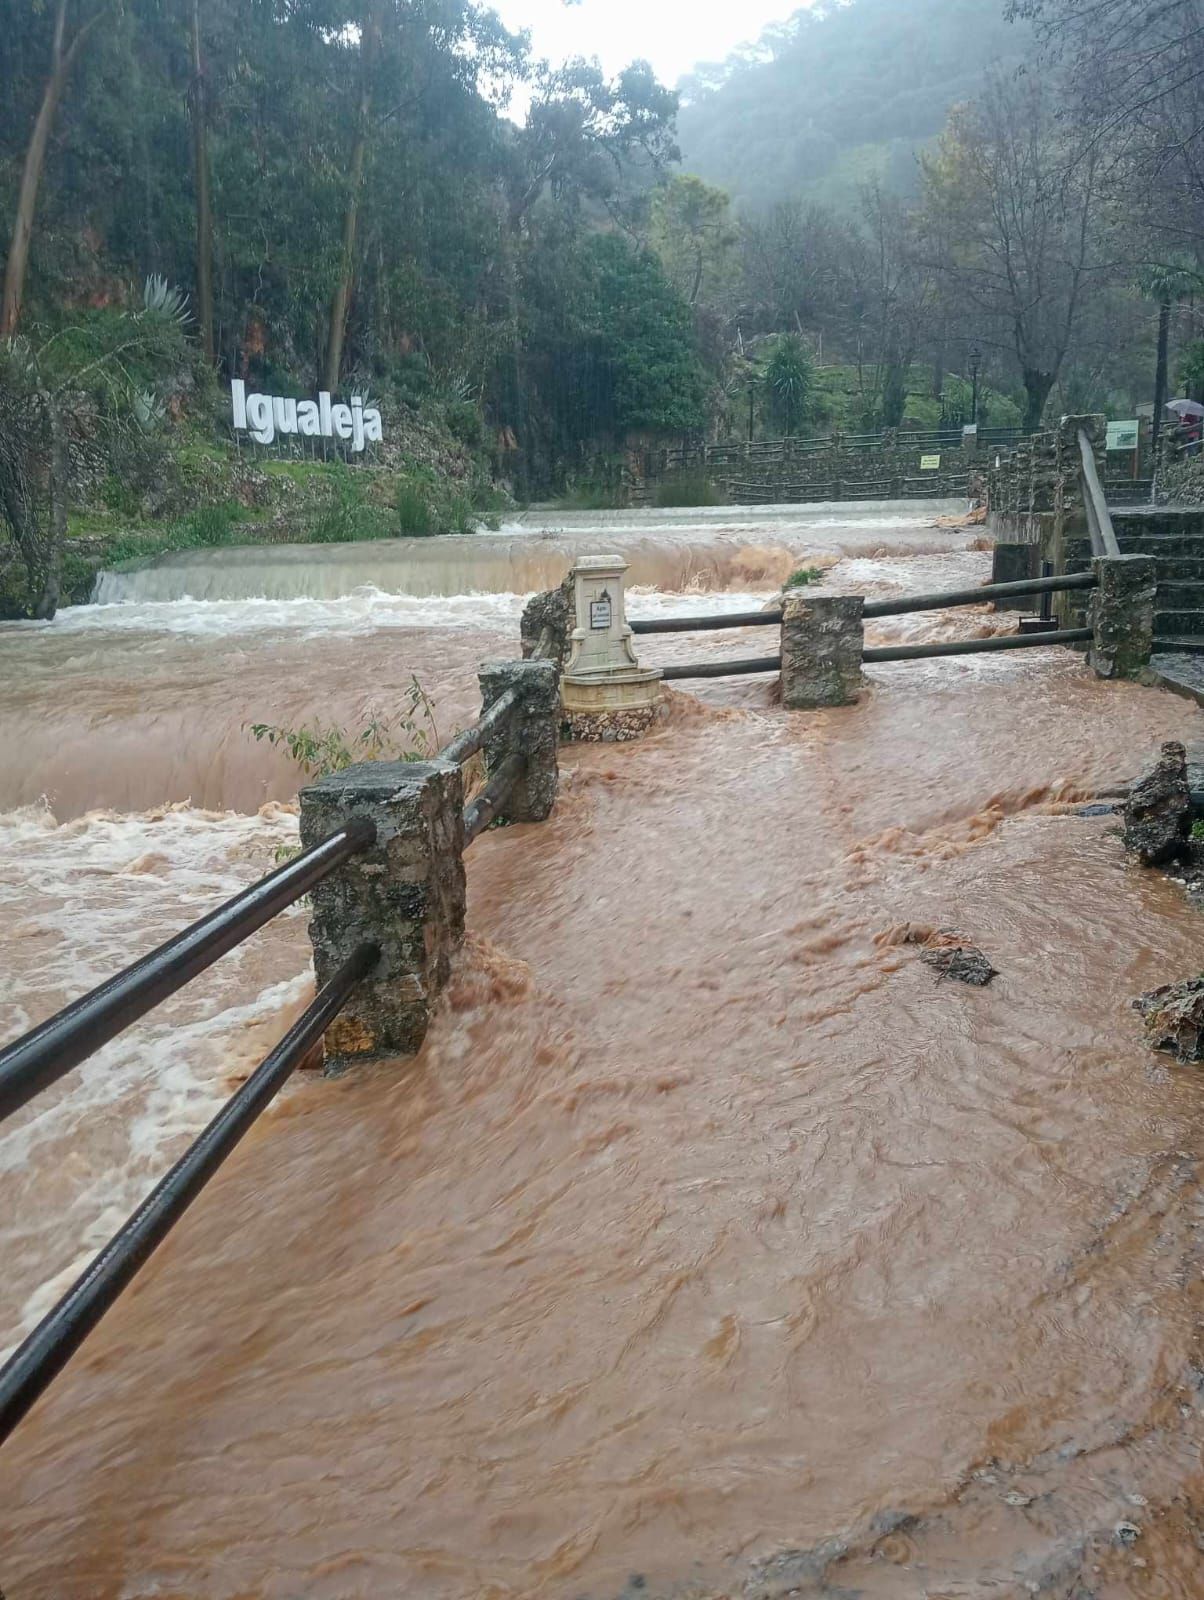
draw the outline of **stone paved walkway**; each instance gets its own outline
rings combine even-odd
[[[1151,666],[1166,686],[1174,692],[1195,700],[1204,706],[1204,655],[1185,652],[1169,652],[1154,655],[1151,660]]]

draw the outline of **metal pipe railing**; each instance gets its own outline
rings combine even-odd
[[[247,938],[277,914],[300,899],[331,872],[376,841],[376,825],[368,819],[354,819],[343,828],[244,891],[0,1051],[0,1121],[10,1115]]]
[[[1081,460],[1081,479],[1088,525],[1094,556],[1118,557],[1120,551],[1100,479],[1092,445],[1085,430],[1080,428],[1077,433]]]
[[[983,585],[977,587],[866,603],[862,612],[866,618],[883,617],[933,609],[944,609],[989,602],[998,599],[1097,587],[1097,579],[1092,572],[1080,572],[1051,577]],[[638,620],[630,623],[633,633],[646,635],[780,625],[783,620],[783,610],[777,608],[756,612]]]
[[[1090,628],[1082,628],[1035,634],[1010,634],[992,638],[924,644],[865,648],[861,659],[866,663],[886,662],[954,656],[1090,642],[1094,635]]]
[[[503,725],[518,706],[521,695],[516,687],[507,690],[485,711],[474,725],[455,736],[438,754],[436,759],[447,760],[462,765],[480,750],[491,735]]]
[[[898,615],[928,610],[949,609],[967,605],[982,604],[993,600],[1097,587],[1098,581],[1094,572],[1085,571],[1044,578],[1038,578],[991,584],[960,590],[903,597],[898,599],[866,602],[862,615],[867,619]]]
[[[463,810],[465,848],[493,821],[525,767],[525,757],[516,751],[503,760],[480,791]]]
[[[366,943],[359,946],[280,1041],[86,1269],[71,1288],[24,1341],[0,1371],[0,1442],[5,1440],[60,1371],[316,1043],[347,1000],[354,987],[373,967],[381,954],[377,946]]]
[[[641,619],[628,621],[633,634],[647,635],[709,630],[716,630],[781,624],[783,617],[781,608],[748,613],[726,613],[709,616],[693,616],[653,619]]]
[[[672,665],[661,669],[662,681],[678,681],[690,679],[716,678],[730,676],[781,671],[781,654],[770,657],[724,661],[692,665]]]

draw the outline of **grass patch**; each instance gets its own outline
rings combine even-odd
[[[683,474],[664,481],[657,486],[654,503],[658,508],[683,508],[717,506],[725,503],[716,485],[704,473],[692,474]]]
[[[422,537],[444,534],[467,535],[475,532],[480,519],[471,494],[466,489],[439,477],[428,469],[416,468],[407,474],[399,476],[394,493],[395,532],[405,536]]]
[[[107,538],[103,559],[103,565],[119,567],[127,563],[178,550],[227,546],[238,542],[237,527],[249,514],[237,502],[227,502],[219,505],[199,507],[185,517],[163,526],[130,533],[120,533]]]
[[[783,586],[786,589],[803,587],[823,581],[824,575],[823,570],[815,567],[799,568],[790,575]]]

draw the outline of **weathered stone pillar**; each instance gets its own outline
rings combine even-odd
[[[327,1071],[338,1071],[354,1063],[414,1054],[421,1047],[438,994],[448,979],[451,959],[464,934],[463,787],[460,767],[447,761],[359,763],[301,790],[301,840],[305,848],[317,843],[355,816],[369,816],[378,830],[375,844],[330,875],[312,891],[313,915],[309,927],[318,986],[324,984],[362,941],[375,942],[382,952],[378,966],[360,983],[328,1031],[325,1042]]]
[[[781,635],[781,676],[782,704],[789,709],[809,709],[854,703],[860,687],[864,631],[862,617],[864,598],[860,596],[794,596],[784,599]]]
[[[560,709],[560,675],[553,660],[532,659],[483,662],[478,672],[483,712],[512,687],[519,691],[520,704],[483,748],[487,772],[491,773],[510,755],[517,752],[525,757],[525,772],[516,782],[498,816],[512,822],[539,822],[550,816],[557,794],[557,750]]]
[[[520,623],[521,652],[524,659],[535,658],[551,660],[561,669],[568,660],[575,617],[575,604],[573,579],[571,571],[559,588],[534,595],[524,609]]]
[[[624,598],[626,563],[618,556],[581,556],[571,574],[575,590],[576,625],[572,634],[571,655],[560,685],[567,736],[578,741],[622,741],[640,738],[653,723],[659,698],[660,671],[641,668],[633,647],[633,632],[626,619]]]
[[[995,583],[1016,582],[1036,577],[1039,573],[1040,551],[1037,544],[1005,541],[995,543],[993,554],[991,581]],[[1020,596],[1009,599],[999,599],[994,602],[997,610],[1030,611],[1035,603],[1033,596]]]
[[[1068,533],[1085,521],[1084,499],[1081,483],[1082,457],[1078,436],[1080,431],[1086,432],[1101,482],[1105,476],[1107,419],[1100,414],[1066,415],[1061,418],[1055,436],[1056,480],[1053,508],[1065,519]]]
[[[1088,616],[1094,635],[1089,654],[1091,665],[1100,677],[1138,678],[1147,667],[1152,653],[1157,589],[1157,565],[1154,557],[1141,554],[1094,558],[1091,565],[1098,579],[1098,588],[1091,593]]]

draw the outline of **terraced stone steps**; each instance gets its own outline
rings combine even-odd
[[[1155,557],[1158,581],[1154,632],[1157,652],[1204,653],[1204,508],[1146,507],[1115,509],[1112,517],[1121,552]]]

